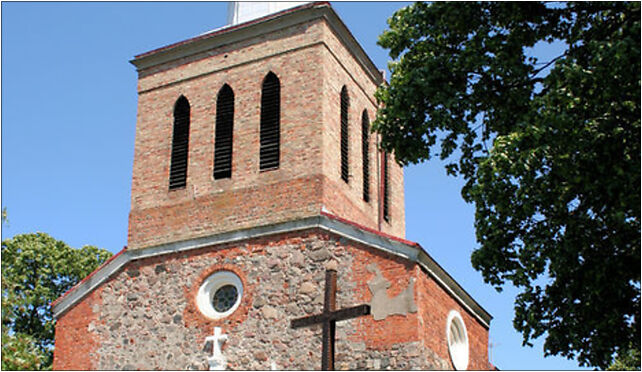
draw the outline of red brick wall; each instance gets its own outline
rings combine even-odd
[[[320,197],[322,176],[313,175],[255,187],[216,193],[195,198],[180,198],[175,205],[154,207],[142,210],[132,210],[130,214],[130,242],[136,242],[138,246],[151,246],[171,241],[178,241],[232,229],[240,229],[271,222],[281,222],[318,214],[320,207],[318,201]],[[171,193],[185,192],[185,190],[171,191]]]
[[[350,242],[349,246],[355,257],[352,273],[352,278],[357,284],[357,288],[366,289],[359,294],[361,302],[367,303],[373,298],[367,284],[376,276],[368,270],[367,266],[373,264],[377,266],[382,273],[383,277],[392,284],[387,291],[388,298],[394,298],[408,287],[410,279],[414,277],[416,264],[397,256],[373,249],[367,246]],[[402,315],[390,315],[383,320],[376,320],[372,317],[363,318],[357,337],[366,340],[366,347],[377,350],[386,350],[396,343],[406,343],[420,340],[420,335],[418,331],[418,312]],[[423,305],[418,303],[415,294],[415,301],[419,307]]]
[[[244,58],[250,60],[220,72],[171,85],[165,85],[140,94],[132,188],[132,209],[130,221],[129,247],[133,249],[173,240],[180,240],[242,227],[238,220],[252,221],[255,225],[284,220],[280,214],[276,220],[269,214],[261,215],[274,204],[278,209],[293,211],[285,220],[311,214],[309,209],[320,210],[319,198],[315,196],[315,175],[319,174],[320,164],[319,158],[320,116],[315,112],[319,104],[315,101],[321,86],[315,47],[307,47],[291,53],[258,60],[251,59],[252,52],[266,51],[266,41],[249,47],[238,57],[239,52],[227,54],[229,60]],[[281,167],[276,171],[258,172],[260,100],[262,80],[270,70],[279,77],[281,84]],[[217,92],[226,83],[232,86],[235,96],[234,145],[231,179],[214,180],[212,176],[214,145],[214,123]],[[187,187],[182,190],[168,191],[168,181],[172,124],[172,113],[174,102],[182,93],[189,100],[191,107],[190,139]],[[144,89],[149,87],[151,80],[167,75],[162,81],[195,74],[206,68],[201,65],[213,59],[226,60],[224,56],[218,56],[185,64],[163,72],[141,78],[139,85]],[[193,231],[186,222],[186,214],[200,213],[205,221],[198,221]],[[278,200],[274,197],[290,191],[294,201]],[[302,203],[295,195],[300,190],[309,198]],[[285,43],[290,39],[285,35],[278,43]],[[300,185],[303,179],[310,181],[310,185]],[[298,26],[291,33],[302,32]],[[162,220],[157,220],[159,213],[163,215]],[[188,207],[200,209],[199,213]]]
[[[331,27],[324,25],[323,32],[325,47],[322,53],[325,73],[323,95],[323,141],[324,173],[332,182],[329,189],[324,191],[324,206],[334,214],[359,223],[371,228],[379,229],[379,217],[381,205],[379,190],[381,175],[380,153],[377,148],[377,136],[371,133],[369,149],[370,163],[370,202],[363,201],[362,142],[361,118],[363,110],[367,111],[371,123],[375,120],[377,108],[374,93],[377,87],[375,83],[357,63],[350,52],[339,39]],[[390,162],[389,170],[391,191],[390,208],[391,222],[382,221],[381,231],[401,238],[405,237],[405,208],[404,201],[403,168],[394,162]],[[349,181],[347,185],[340,177],[340,93],[344,84],[347,88],[350,102],[348,117],[349,121]],[[342,194],[352,202],[346,204],[343,198],[337,198],[337,194]]]
[[[374,228],[378,228],[378,160],[375,135],[370,136],[370,203],[363,202],[362,195],[361,112],[366,108],[372,121],[376,111],[373,95],[376,86],[323,20],[318,19],[282,30],[258,36],[139,72],[139,93],[128,244],[130,250],[237,229],[294,219],[319,213],[324,207],[331,212]],[[281,155],[279,170],[259,172],[259,132],[261,83],[270,70],[279,77],[281,84]],[[217,91],[226,83],[234,90],[235,100],[232,179],[212,179]],[[168,186],[174,103],[181,94],[190,101],[191,113],[187,185],[185,189],[168,191]],[[339,91],[345,83],[350,91],[350,184],[341,181],[338,169],[339,160],[338,115]],[[381,226],[383,231],[401,237],[405,234],[402,169],[394,164],[392,168],[392,221]]]
[[[420,321],[420,335],[425,346],[433,351],[441,358],[449,362],[449,368],[453,368],[449,355],[447,339],[447,318],[450,311],[454,310],[458,311],[465,323],[469,344],[469,360],[468,369],[475,370],[484,370],[491,369],[488,359],[488,329],[466,310],[447,293],[440,286],[435,280],[428,276],[424,270],[417,268],[418,282],[417,288],[418,292],[417,300],[422,304],[419,311]]]
[[[448,314],[452,310],[458,311],[465,322],[469,344],[469,370],[485,370],[492,369],[488,360],[488,329],[482,324],[450,295],[420,266],[393,255],[357,244],[350,244],[360,251],[355,256],[355,262],[353,266],[353,279],[358,283],[356,288],[367,288],[367,283],[375,276],[365,268],[371,264],[376,264],[386,279],[392,284],[387,293],[389,298],[393,298],[407,288],[410,278],[415,277],[415,299],[418,309],[417,313],[410,313],[406,315],[391,315],[383,321],[376,321],[371,316],[360,323],[359,336],[368,335],[366,343],[369,349],[389,349],[393,343],[420,341],[426,349],[427,367],[441,369],[454,369],[449,355],[446,330]],[[370,300],[371,292],[359,292],[362,301],[366,302]]]
[[[101,287],[91,293],[57,320],[55,334],[55,342],[53,368],[55,370],[91,370],[97,368],[98,355],[96,353],[99,343],[99,335],[94,332],[92,323],[96,322],[101,304]]]

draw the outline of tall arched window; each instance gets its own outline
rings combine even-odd
[[[169,185],[169,190],[183,188],[186,186],[188,158],[189,132],[190,122],[190,106],[188,101],[182,94],[177,100],[174,107],[174,119],[170,166]]]
[[[362,161],[363,173],[363,200],[369,203],[369,137],[369,119],[368,115],[367,110],[364,110],[362,114],[362,155],[363,163]]]
[[[390,183],[389,178],[389,173],[388,154],[384,152],[383,155],[383,218],[386,222],[390,222],[389,200],[390,196],[389,183]]]
[[[260,136],[260,171],[279,168],[280,148],[280,82],[277,76],[273,73],[269,72],[263,81],[261,101]]]
[[[220,90],[217,97],[215,135],[214,164],[214,169],[213,173],[214,179],[230,178],[232,173],[233,131],[234,109],[234,95],[233,91],[229,85],[225,84]]]
[[[340,141],[341,163],[341,178],[347,183],[349,182],[348,147],[348,122],[349,100],[348,92],[346,86],[343,87],[341,91],[340,101],[341,117],[340,115],[341,123],[341,130]]]

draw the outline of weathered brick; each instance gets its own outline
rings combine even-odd
[[[229,44],[195,55],[139,71],[139,93],[128,244],[130,250],[247,227],[285,221],[319,214],[322,209],[370,227],[401,237],[405,235],[403,169],[391,161],[391,220],[380,224],[379,182],[380,174],[380,158],[374,134],[370,136],[370,203],[362,199],[361,115],[365,109],[372,121],[376,112],[376,103],[373,97],[376,85],[324,19],[320,18],[267,34],[261,34],[234,44]],[[270,70],[279,77],[281,84],[281,149],[279,170],[259,172],[259,134],[261,83]],[[224,84],[232,86],[235,97],[232,179],[213,180],[213,169],[216,105],[217,94]],[[168,187],[174,104],[180,95],[187,97],[191,106],[191,115],[187,185],[185,189],[169,191]],[[349,121],[349,184],[340,179],[339,134],[340,120],[339,95],[344,84],[348,89],[350,98]]]

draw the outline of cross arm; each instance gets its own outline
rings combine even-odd
[[[295,319],[291,321],[291,328],[299,328],[322,323],[326,321],[340,321],[370,314],[370,305],[360,305],[335,311],[330,313],[326,313]]]

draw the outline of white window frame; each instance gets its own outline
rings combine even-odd
[[[230,271],[217,271],[204,280],[197,293],[196,302],[198,309],[207,317],[211,319],[219,319],[224,318],[232,314],[239,306],[241,302],[243,294],[243,287],[242,282],[236,274]],[[212,299],[217,290],[226,285],[231,285],[237,288],[238,296],[233,306],[225,312],[220,312],[216,310],[212,304]]]
[[[455,310],[451,310],[448,316],[446,324],[446,331],[448,348],[452,363],[456,370],[466,370],[469,363],[469,341],[465,323],[459,312]]]

